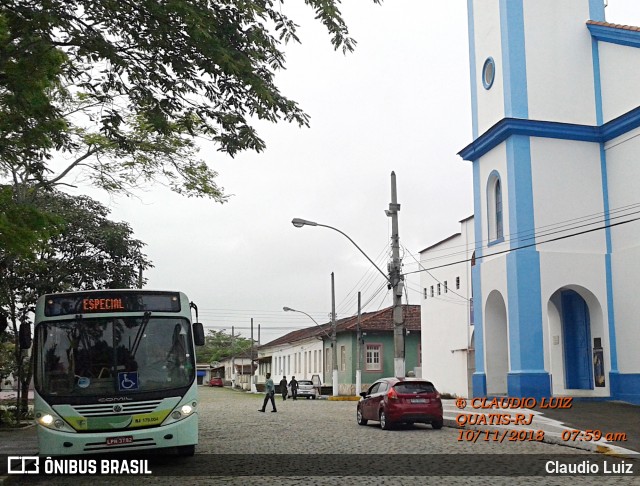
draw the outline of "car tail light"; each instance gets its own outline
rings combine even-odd
[[[396,388],[391,388],[387,394],[387,398],[390,399],[396,400],[398,399],[398,395],[395,389]]]

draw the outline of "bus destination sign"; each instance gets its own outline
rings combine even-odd
[[[45,299],[45,316],[49,317],[56,316],[98,313],[129,312],[143,312],[147,311],[164,312],[179,312],[181,307],[179,293],[175,292],[103,291],[94,292],[66,294],[55,294],[47,295]]]
[[[86,298],[82,300],[82,308],[83,312],[104,311],[126,311],[121,298]]]

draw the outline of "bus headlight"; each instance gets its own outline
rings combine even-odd
[[[64,427],[64,421],[60,419],[58,419],[54,421],[54,426],[59,429]]]
[[[38,420],[41,425],[48,426],[52,424],[54,420],[53,416],[49,414],[45,414],[38,418]]]
[[[193,401],[179,405],[174,409],[163,423],[163,425],[167,425],[177,421],[185,419],[191,416],[196,415],[196,409],[197,403],[194,399]]]

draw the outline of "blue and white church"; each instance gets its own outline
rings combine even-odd
[[[640,131],[640,29],[605,22],[605,0],[468,0],[473,141],[459,153],[473,165],[475,254],[472,276],[475,329],[475,370],[473,377],[473,396],[508,396],[531,397],[567,396],[622,400],[640,404]]]

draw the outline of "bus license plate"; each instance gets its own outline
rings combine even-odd
[[[106,445],[109,446],[117,445],[128,444],[133,442],[133,436],[120,436],[118,437],[110,437],[106,439]]]
[[[418,404],[423,403],[427,403],[427,400],[425,399],[419,398],[417,399],[411,399],[411,403],[416,403]]]

